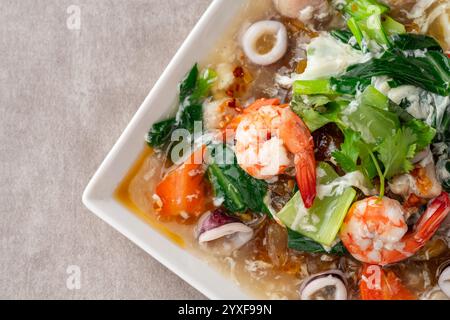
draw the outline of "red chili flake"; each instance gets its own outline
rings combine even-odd
[[[237,107],[236,100],[237,99],[232,99],[228,101],[227,106],[234,109],[235,108]]]
[[[236,67],[233,72],[235,78],[243,78],[244,76],[244,69],[241,67]]]
[[[226,92],[226,95],[230,97],[234,97],[234,91],[232,89],[228,89]]]

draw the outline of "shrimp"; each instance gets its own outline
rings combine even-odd
[[[364,265],[362,272],[360,284],[361,300],[414,300],[417,298],[408,288],[403,285],[401,281],[393,271],[381,269],[379,266],[373,265]]]
[[[249,174],[258,179],[270,179],[285,172],[289,167],[295,167],[297,182],[306,208],[312,207],[316,194],[316,163],[314,155],[314,144],[313,139],[308,129],[301,119],[286,105],[280,105],[279,99],[266,100],[262,98],[246,109],[236,120],[234,124],[236,128],[235,138],[236,142],[235,151],[238,164]]]
[[[353,257],[362,262],[384,266],[404,260],[414,255],[431,239],[447,216],[450,210],[450,200],[448,194],[444,192],[436,198],[430,202],[426,210],[414,226],[409,232],[405,217],[405,210],[398,201],[385,197],[381,199],[374,197],[364,199],[353,204],[346,217],[340,232],[341,240]]]

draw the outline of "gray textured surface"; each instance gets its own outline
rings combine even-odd
[[[209,4],[210,0],[0,0],[0,129],[0,298],[123,299],[195,299],[204,297],[133,244],[85,209],[81,203],[81,194],[88,181],[129,121],[175,52]],[[79,265],[82,273],[81,289],[72,291],[66,288],[66,268],[70,265]],[[72,31],[66,27],[67,9],[72,3],[81,7],[81,31]]]

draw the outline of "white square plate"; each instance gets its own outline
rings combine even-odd
[[[163,264],[191,285],[211,299],[245,299],[249,298],[231,279],[227,278],[198,258],[179,247],[128,210],[114,199],[114,191],[138,157],[143,148],[143,138],[152,124],[162,119],[172,110],[177,98],[175,94],[179,83],[195,62],[204,60],[224,34],[238,13],[249,0],[214,0],[173,59],[161,77],[143,103],[127,128],[106,158],[88,185],[83,195],[83,202],[89,209]]]

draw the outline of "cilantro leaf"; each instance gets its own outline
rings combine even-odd
[[[377,174],[376,167],[371,156],[374,148],[373,145],[367,144],[361,139],[361,134],[350,129],[347,128],[343,130],[344,136],[344,142],[341,146],[340,150],[334,152],[333,156],[338,165],[347,173],[359,170],[370,180],[374,178]]]
[[[406,123],[406,127],[411,129],[415,135],[417,139],[416,143],[417,145],[417,152],[421,151],[431,144],[434,139],[436,135],[436,129],[433,128],[429,126],[422,121],[420,120],[414,119],[412,120],[411,120]]]
[[[386,139],[376,147],[376,151],[378,151],[379,159],[384,164],[384,175],[387,180],[398,174],[410,172],[413,168],[413,166],[410,160],[415,156],[417,145],[416,146],[417,138],[413,131],[409,128],[398,129],[392,137]]]
[[[357,159],[358,161],[360,151],[359,144],[361,142],[361,138],[360,134],[350,129],[344,129],[343,131],[345,139],[343,144],[341,145],[341,149],[332,153],[335,160],[342,169],[346,172],[351,172],[357,170]]]

